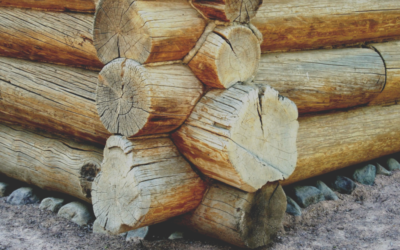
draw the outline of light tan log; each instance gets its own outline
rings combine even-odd
[[[370,49],[352,48],[347,49],[321,50],[286,53],[279,53],[263,54],[260,63],[260,67],[254,79],[255,84],[267,84],[278,90],[280,94],[295,102],[298,108],[299,113],[303,113],[351,107],[367,103],[379,95],[385,86],[385,65],[378,53]]]
[[[0,0],[0,7],[15,7],[20,8],[41,10],[50,11],[58,11],[73,12],[94,13],[95,9],[95,6],[99,0],[39,0],[41,1],[35,0]]]
[[[107,63],[118,57],[133,59],[141,63],[145,63],[180,60],[195,46],[197,41],[203,33],[206,23],[200,14],[191,6],[187,0],[153,1],[115,0],[101,0],[95,14],[94,35],[94,44],[97,50],[98,56],[103,63]]]
[[[97,84],[97,73],[92,71],[42,63],[33,62],[10,58],[0,57],[0,110],[1,120],[6,120],[26,124],[47,130],[52,133],[56,133],[64,135],[68,137],[73,136],[74,138],[93,142],[104,145],[106,140],[110,134],[104,127],[101,122],[97,113],[95,99],[95,92]]]
[[[382,56],[386,66],[386,84],[383,92],[370,102],[370,105],[384,104],[393,103],[400,100],[400,41],[392,42],[378,44],[374,44],[370,45]]]
[[[371,106],[356,108],[347,111],[333,112],[323,114],[311,115],[299,118],[300,126],[297,141],[298,158],[295,172],[282,184],[286,185],[359,163],[374,159],[400,151],[400,104],[388,106]]]
[[[141,227],[158,223],[190,211],[196,208],[200,203],[206,188],[205,184],[178,152],[171,140],[167,137],[150,137],[131,140],[121,136],[113,136],[108,139],[104,152],[104,160],[102,164],[102,171],[98,174],[93,183],[92,193],[93,199],[93,208],[99,225],[112,234],[117,234]]]
[[[46,62],[90,69],[101,69],[104,65],[98,60],[93,43],[91,31],[93,24],[93,15],[87,14],[72,13],[46,12],[41,11],[11,8],[0,8],[0,56],[20,58],[29,60]]]
[[[245,248],[255,248],[268,245],[273,239],[277,232],[282,229],[282,222],[285,212],[287,203],[285,194],[279,183],[269,183],[255,193],[248,193],[231,187],[221,183],[215,183],[209,187],[204,197],[200,206],[194,211],[174,219],[175,222],[188,228],[196,232],[218,239],[222,240],[234,245]]]
[[[263,35],[264,40],[261,46],[263,52],[272,51],[279,51],[298,50],[337,46],[361,43],[369,41],[379,42],[385,40],[392,40],[400,38],[400,23],[398,19],[400,12],[400,1],[396,0],[360,0],[356,1],[338,0],[334,1],[328,0],[315,1],[303,0],[288,0],[284,1],[264,1],[252,22],[260,31]]]
[[[0,173],[21,181],[38,186],[43,189],[68,194],[88,202],[91,202],[91,185],[94,178],[100,169],[100,165],[102,160],[102,149],[97,147],[75,142],[72,140],[56,137],[46,132],[29,131],[25,130],[18,126],[13,126],[0,124]]]
[[[203,93],[203,86],[187,66],[179,64],[155,66],[143,66],[133,60],[129,59],[120,58],[106,65],[100,73],[96,99],[98,113],[103,124],[111,133],[124,135],[129,137],[133,136],[166,133],[178,128],[187,118],[190,114],[194,106],[200,98]]]
[[[193,0],[192,3],[194,7],[198,10],[206,17],[213,20],[218,20],[226,22],[233,22],[248,23],[256,14],[263,0],[244,0],[240,1],[232,0]]]
[[[228,88],[239,81],[245,82],[253,77],[257,71],[261,53],[260,48],[260,44],[257,38],[250,29],[244,26],[229,26],[227,27],[217,27],[207,38],[203,45],[188,65],[194,73],[203,83],[216,88]]]
[[[201,99],[184,125],[171,136],[182,154],[207,176],[248,192],[255,192],[268,182],[285,179],[293,172],[297,158],[296,139],[298,126],[297,117],[298,113],[295,104],[288,99],[278,95],[278,92],[268,86],[264,86],[260,88],[238,84],[226,90],[215,89],[211,90]]]

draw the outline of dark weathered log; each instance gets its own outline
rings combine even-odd
[[[100,0],[39,0],[41,1],[35,0],[0,0],[0,7],[15,7],[20,8],[41,10],[50,11],[58,11],[73,12],[94,13],[96,4]]]

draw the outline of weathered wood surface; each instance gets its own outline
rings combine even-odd
[[[97,83],[97,72],[69,67],[33,62],[10,58],[0,57],[0,110],[1,120],[7,120],[22,123],[28,123],[32,125],[52,132],[74,137],[78,139],[95,142],[104,145],[106,140],[110,134],[104,127],[101,122],[97,113],[95,99],[95,94]]]
[[[335,1],[327,0],[316,1],[302,0],[286,0],[284,1],[264,1],[252,22],[260,31],[263,35],[262,52],[277,51],[299,50],[361,43],[369,41],[381,42],[383,40],[392,40],[400,38],[400,1],[396,0],[359,0],[355,1],[339,0]]]
[[[118,57],[133,59],[141,63],[145,63],[180,60],[195,46],[197,41],[201,36],[206,25],[204,18],[185,0],[155,1],[113,0],[101,0],[95,14],[94,35],[94,44],[98,52],[98,56],[103,63],[107,63]]]
[[[189,163],[184,160],[172,142],[168,137],[156,137],[138,138],[134,140],[129,140],[121,136],[113,136],[108,139],[104,152],[104,158],[101,171],[94,180],[92,191],[94,212],[97,218],[97,223],[107,231],[113,234],[117,234],[145,226],[161,222],[173,217],[180,215],[196,208],[200,203],[206,188],[205,184],[201,179],[192,169]]]
[[[216,27],[212,33],[210,33],[203,45],[188,65],[194,73],[203,83],[216,88],[228,88],[239,81],[245,82],[253,77],[257,71],[261,53],[260,48],[260,44],[257,38],[250,29],[244,26],[230,26],[226,27]]]
[[[35,185],[46,190],[59,192],[74,196],[87,202],[91,202],[91,185],[94,178],[99,170],[102,159],[102,149],[98,147],[78,143],[68,139],[59,138],[47,133],[30,131],[24,130],[18,126],[12,126],[0,124],[0,173],[24,182]]]
[[[373,105],[389,103],[393,103],[400,100],[400,41],[392,42],[378,44],[372,44],[371,46],[378,51],[385,63],[386,67],[386,84],[383,92],[370,102],[370,105]]]
[[[329,112],[324,114],[310,115],[299,118],[300,127],[298,133],[297,142],[298,158],[295,172],[282,184],[286,185],[352,165],[374,159],[400,151],[400,105],[392,105],[390,106],[370,106],[351,109],[347,111]]]
[[[287,203],[285,194],[279,183],[269,183],[255,193],[248,193],[231,187],[221,183],[217,183],[211,185],[205,194],[200,206],[194,211],[174,219],[176,223],[183,225],[192,230],[208,236],[222,240],[234,245],[245,248],[255,248],[268,245],[273,239],[277,232],[282,229],[282,222],[285,212]]]
[[[261,188],[265,183],[287,178],[294,170],[297,158],[296,143],[296,138],[298,126],[297,118],[298,114],[295,104],[288,99],[278,95],[278,92],[267,86],[257,87],[238,84],[226,90],[216,89],[210,90],[199,102],[188,119],[180,129],[171,136],[182,154],[207,176],[248,192],[253,192]]]
[[[39,61],[85,68],[90,69],[100,69],[104,66],[97,58],[96,51],[93,45],[92,35],[93,15],[76,13],[46,12],[34,10],[11,8],[0,8],[0,56],[19,58],[35,61]]]
[[[179,64],[155,66],[151,66],[141,65],[135,61],[130,59],[119,58],[106,65],[100,73],[96,99],[98,113],[103,124],[111,133],[124,135],[129,137],[133,136],[166,133],[176,129],[185,121],[200,98],[203,93],[203,86],[187,66]]]
[[[199,11],[207,18],[214,20],[218,20],[226,22],[234,22],[247,23],[253,18],[254,18],[263,0],[243,0],[239,1],[235,0],[193,0],[192,3],[195,8]]]
[[[20,8],[41,10],[48,11],[56,11],[75,12],[90,13],[94,13],[96,5],[99,0],[39,0],[41,1],[35,0],[0,0],[0,7],[15,7]]]
[[[346,49],[324,50],[307,51],[287,53],[279,53],[263,54],[260,61],[260,67],[254,79],[255,84],[267,84],[278,90],[280,94],[295,102],[298,108],[299,113],[303,113],[351,107],[367,103],[379,95],[385,86],[385,65],[378,53],[371,49],[351,48]]]

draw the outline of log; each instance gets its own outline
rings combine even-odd
[[[267,86],[257,87],[238,84],[226,90],[216,89],[210,90],[199,102],[188,119],[181,128],[172,135],[175,144],[183,155],[196,166],[203,174],[232,186],[248,192],[255,192],[267,183],[287,178],[294,170],[297,158],[296,140],[298,125],[297,118],[298,114],[295,104],[288,99],[278,95],[278,92]]]
[[[93,15],[76,13],[46,12],[33,10],[9,8],[0,8],[0,56],[19,58],[35,61],[39,61],[84,68],[95,70],[103,68],[103,64],[98,60],[94,46],[91,33],[93,22]]]
[[[218,239],[222,240],[234,245],[245,248],[255,248],[268,245],[273,239],[277,232],[282,229],[282,223],[286,208],[286,196],[281,186],[277,183],[269,183],[255,193],[248,193],[228,186],[220,183],[215,183],[209,187],[199,207],[195,210],[173,220],[178,224],[182,225],[196,232]]]
[[[0,57],[0,115],[2,121],[16,122],[20,124],[28,124],[35,127],[47,130],[51,133],[61,134],[66,136],[103,145],[110,134],[104,127],[101,122],[97,113],[95,99],[95,92],[97,84],[97,73],[92,71],[62,66],[27,61],[16,59]]]
[[[312,115],[308,115],[299,118],[300,127],[298,133],[297,143],[298,157],[296,169],[292,175],[281,184],[286,185],[356,164],[364,162],[400,151],[400,104],[385,106],[371,106],[355,108],[346,111],[330,112],[322,114]]]
[[[155,66],[143,66],[131,59],[119,58],[106,65],[100,73],[96,101],[98,113],[103,124],[111,133],[124,135],[128,137],[133,136],[166,133],[176,129],[187,119],[195,105],[203,93],[203,86],[199,80],[195,77],[188,67],[180,64]]]
[[[132,140],[122,136],[113,136],[108,139],[104,151],[104,158],[101,171],[94,180],[92,190],[94,212],[96,216],[96,220],[100,227],[112,234],[117,234],[164,221],[172,217],[180,215],[196,208],[200,203],[206,188],[205,184],[182,157],[170,139],[166,136],[143,137]]]
[[[333,1],[327,0],[310,2],[309,0],[288,0],[284,1],[264,1],[252,22],[260,31],[263,35],[264,40],[261,46],[262,53],[270,51],[280,52],[292,50],[298,50],[347,45],[368,42],[379,42],[387,40],[394,40],[400,38],[400,23],[398,19],[400,12],[400,1],[396,0],[365,0],[353,1],[341,0]]]
[[[260,49],[260,44],[257,38],[250,29],[244,26],[230,26],[226,27],[217,27],[208,37],[198,52],[188,64],[196,76],[205,84],[211,87],[220,88],[228,88],[239,81],[245,82],[254,77],[257,70],[261,52]]]
[[[346,108],[368,103],[379,95],[385,86],[385,65],[378,53],[370,49],[352,48],[345,49],[305,51],[300,52],[263,54],[260,63],[260,67],[254,79],[255,84],[267,84],[279,91],[280,94],[295,102],[300,113],[304,113],[327,110]]]
[[[369,46],[373,47],[381,56],[385,63],[386,69],[386,84],[383,92],[370,102],[370,105],[384,104],[393,103],[400,100],[400,41],[392,42],[378,44],[373,44]]]
[[[197,41],[200,37],[206,25],[205,21],[199,13],[185,0],[155,1],[113,0],[102,0],[96,10],[94,28],[94,44],[98,54],[99,59],[105,64],[116,58],[122,57],[132,59],[141,63],[145,63],[180,60],[195,46]]]
[[[233,22],[248,23],[251,19],[255,17],[258,10],[263,0],[247,0],[243,1],[229,0],[192,0],[192,3],[195,8],[203,14],[203,16],[212,20],[218,20],[226,22]]]
[[[41,10],[48,11],[56,11],[75,12],[90,13],[94,13],[95,9],[95,6],[99,0],[62,0],[64,1],[58,0],[39,0],[41,1],[35,0],[0,0],[0,7],[15,7],[20,8]]]
[[[0,123],[0,172],[10,177],[39,187],[46,190],[59,192],[67,194],[88,202],[91,202],[91,186],[94,178],[100,169],[100,165],[102,160],[102,152],[101,148],[54,136],[46,132],[30,131],[22,129],[20,126],[11,126]]]

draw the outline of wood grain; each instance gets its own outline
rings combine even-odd
[[[99,0],[39,0],[41,1],[35,0],[0,0],[0,7],[15,7],[20,8],[41,10],[48,11],[54,11],[75,12],[90,13],[94,13],[96,5]]]

